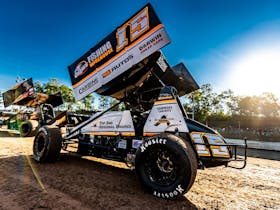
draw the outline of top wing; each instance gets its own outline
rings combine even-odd
[[[121,78],[133,69],[135,65],[147,58],[169,43],[171,43],[163,25],[154,11],[151,5],[148,4],[144,7],[100,42],[92,48],[81,57],[68,67],[68,69],[74,91],[75,98],[79,100],[85,97],[92,92],[102,92],[102,89],[111,82],[117,80],[121,77]],[[141,73],[145,75],[145,71]]]

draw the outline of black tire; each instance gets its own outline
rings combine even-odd
[[[22,122],[19,127],[20,135],[22,137],[30,137],[35,135],[37,127],[38,127],[38,122],[34,120],[28,120],[23,122]]]
[[[42,126],[38,131],[34,139],[33,148],[33,158],[38,162],[53,162],[57,160],[59,156],[62,145],[62,138],[59,127],[54,126]]]
[[[135,163],[135,169],[142,185],[146,188],[148,192],[157,197],[168,199],[173,199],[184,194],[190,189],[194,182],[197,171],[197,160],[194,152],[189,143],[174,135],[170,134],[162,134],[162,135],[148,139],[140,146],[136,154]]]

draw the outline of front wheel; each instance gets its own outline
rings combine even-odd
[[[197,162],[195,154],[189,143],[174,135],[170,134],[162,134],[162,135],[146,140],[139,148],[136,154],[135,165],[136,172],[142,184],[148,191],[150,193],[157,197],[168,199],[175,198],[183,194],[191,188],[195,179],[197,170]]]

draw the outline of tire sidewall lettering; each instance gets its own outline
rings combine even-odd
[[[173,199],[183,195],[183,194],[189,190],[193,183],[195,178],[197,167],[197,163],[194,151],[192,149],[189,144],[189,142],[180,137],[171,134],[163,133],[163,134],[149,138],[146,138],[137,150],[135,160],[135,168],[140,180],[149,193],[156,197],[164,199]],[[166,151],[171,154],[175,154],[172,159],[173,163],[177,170],[173,180],[169,180],[163,186],[159,179],[159,182],[156,178],[161,178],[162,174],[149,174],[149,171],[158,166],[158,162],[157,156],[162,155],[156,151]],[[153,157],[149,157],[150,153],[152,153]],[[150,164],[149,166],[150,161],[155,161]]]
[[[46,137],[48,136],[48,132],[46,128],[44,127],[43,126],[40,130],[44,133]]]
[[[145,152],[148,147],[155,144],[161,144],[165,145],[167,143],[167,139],[163,138],[152,138],[154,139],[149,139],[147,140],[139,147],[141,152],[143,152],[141,153]]]
[[[182,188],[180,184],[172,191],[163,193],[162,192],[154,191],[153,194],[155,197],[164,198],[173,198],[181,194],[183,194],[184,190]]]

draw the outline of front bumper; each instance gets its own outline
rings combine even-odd
[[[246,139],[244,139],[244,142],[240,144],[230,144],[225,142],[222,146],[227,147],[229,151],[230,156],[229,158],[221,157],[213,157],[212,153],[210,157],[206,157],[200,156],[198,157],[201,163],[202,168],[207,167],[211,167],[221,165],[225,165],[225,166],[237,169],[242,169],[246,167],[247,161],[247,148],[248,148]],[[203,145],[208,148],[218,146],[219,148],[222,144],[211,144],[199,143],[195,143],[195,145]],[[237,166],[230,164],[230,162],[241,162]]]

